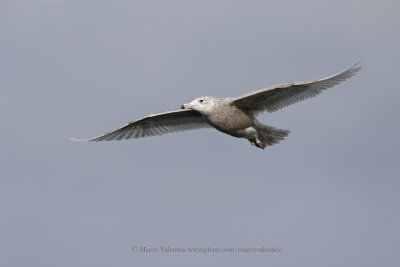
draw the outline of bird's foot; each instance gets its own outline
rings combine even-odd
[[[248,141],[252,144],[251,145],[255,146],[264,150],[266,146],[266,145],[259,140],[258,141],[258,137],[257,139],[250,140]]]
[[[266,145],[261,142],[257,142],[255,145],[255,146],[264,150],[266,146]]]

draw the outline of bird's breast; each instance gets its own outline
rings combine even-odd
[[[243,130],[249,127],[253,126],[254,122],[250,117],[241,110],[235,107],[229,106],[224,106],[219,108],[207,116],[208,122],[218,130],[227,134],[237,137],[244,137]]]

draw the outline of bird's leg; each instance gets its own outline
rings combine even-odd
[[[251,145],[256,146],[256,142],[255,139],[248,139],[251,144]]]
[[[248,139],[251,144],[252,145],[253,145],[264,150],[266,146],[266,145],[259,140],[257,136],[256,138],[250,139]]]
[[[256,147],[258,147],[264,150],[266,146],[262,141],[261,143],[261,140],[257,137],[255,138],[256,142]]]

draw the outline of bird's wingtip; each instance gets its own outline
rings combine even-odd
[[[361,63],[362,60],[360,59],[358,60],[351,66],[348,68],[351,69],[357,67],[359,69],[361,69],[362,68]]]
[[[83,142],[91,140],[89,139],[81,139],[72,137],[68,138],[73,141]]]
[[[350,77],[354,75],[358,72],[363,68],[361,64],[361,60],[358,60],[344,71],[342,72],[345,73],[349,73],[351,76]]]

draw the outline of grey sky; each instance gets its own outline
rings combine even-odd
[[[0,2],[0,117],[1,121],[0,236],[1,266],[252,266],[398,266],[400,180],[399,175],[399,89],[397,84],[399,64],[399,4],[394,1],[40,1],[10,1]],[[209,129],[120,142],[90,143],[71,142],[68,137],[93,137],[149,113],[172,110],[200,95],[234,96],[278,83],[319,78],[339,72],[361,58],[363,70],[356,76],[319,96],[271,114],[265,113],[258,118],[264,123],[292,131],[286,140],[263,151],[250,146],[247,140],[234,138]],[[278,247],[282,253],[143,254],[131,252],[132,246],[209,247]]]

